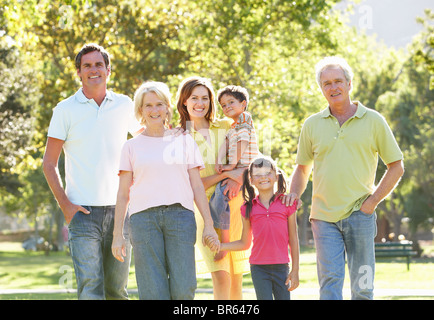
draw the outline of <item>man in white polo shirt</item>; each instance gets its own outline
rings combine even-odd
[[[69,229],[69,244],[76,274],[78,299],[127,299],[127,282],[129,270],[130,252],[129,248],[124,264],[114,258],[111,252],[114,215],[118,186],[118,172],[121,149],[126,140],[129,132],[134,136],[143,129],[134,116],[134,105],[129,97],[107,90],[107,81],[110,74],[110,56],[101,46],[94,44],[86,44],[77,55],[75,61],[77,72],[83,85],[74,95],[60,102],[54,109],[48,132],[48,138],[43,163],[45,177],[63,213]],[[65,175],[66,187],[64,190],[58,168],[58,159],[63,148],[65,156]],[[125,238],[129,234],[125,229]]]

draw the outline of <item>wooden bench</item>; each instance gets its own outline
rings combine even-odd
[[[417,252],[413,248],[413,243],[410,241],[404,241],[400,242],[395,242],[375,243],[375,258],[380,258],[405,257],[407,261],[407,271],[410,267],[410,258],[417,255]]]

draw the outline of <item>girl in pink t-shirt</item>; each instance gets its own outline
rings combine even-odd
[[[254,160],[244,173],[243,196],[246,202],[241,208],[241,213],[243,217],[243,232],[240,240],[221,244],[220,250],[234,251],[249,249],[253,238],[253,245],[250,259],[252,280],[258,300],[274,300],[289,300],[291,291],[299,286],[299,245],[297,232],[296,217],[297,203],[289,207],[285,206],[279,199],[282,194],[286,192],[286,180],[283,173],[276,165],[272,159],[265,157],[261,157]],[[293,264],[289,273],[289,260]],[[288,245],[291,253],[291,259],[289,258]],[[260,193],[256,196],[255,188]],[[274,189],[277,183],[277,190]]]

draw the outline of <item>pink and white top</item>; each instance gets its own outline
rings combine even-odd
[[[142,134],[129,140],[125,143],[122,150],[119,171],[133,171],[133,184],[130,189],[130,200],[129,215],[137,213],[152,207],[167,205],[178,203],[187,209],[194,211],[194,197],[190,182],[188,170],[197,167],[200,169],[204,168],[202,157],[199,149],[196,143],[190,135],[181,135],[177,137],[170,135],[163,137],[150,137]]]
[[[252,202],[253,205],[250,214],[250,220],[253,238],[253,244],[249,261],[252,264],[284,264],[290,262],[288,249],[289,245],[288,217],[296,212],[296,203],[288,207],[281,203],[280,197],[276,196],[274,201],[270,205],[268,209],[262,204],[257,196]],[[244,218],[246,214],[246,204],[241,207],[241,213]]]

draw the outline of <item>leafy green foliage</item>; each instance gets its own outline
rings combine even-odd
[[[193,74],[211,78],[216,90],[228,84],[243,85],[250,93],[249,110],[252,114],[258,134],[261,151],[275,158],[288,175],[292,173],[301,125],[306,117],[327,107],[315,80],[314,64],[326,55],[339,55],[347,58],[355,73],[352,97],[369,107],[379,110],[389,121],[405,154],[407,173],[385,210],[400,210],[400,215],[412,215],[415,211],[427,213],[414,220],[422,222],[433,216],[432,198],[427,194],[432,188],[432,101],[433,61],[432,12],[427,10],[427,17],[421,20],[425,28],[408,53],[387,48],[344,24],[342,13],[333,11],[333,5],[339,1],[305,0],[221,0],[211,1],[189,0],[134,0],[104,1],[100,0],[34,1],[0,0],[0,65],[0,98],[2,129],[0,136],[2,147],[0,162],[2,173],[0,188],[9,192],[20,185],[24,197],[8,197],[15,208],[29,207],[26,197],[38,205],[31,210],[45,212],[54,206],[43,176],[36,174],[44,148],[47,130],[53,108],[58,102],[74,93],[80,86],[74,65],[74,57],[84,43],[96,42],[107,48],[112,57],[112,72],[109,83],[110,89],[132,96],[141,82],[148,80],[165,81],[174,93],[182,79]],[[425,201],[415,201],[422,191]],[[379,167],[379,177],[384,170],[384,165]],[[303,198],[309,203],[308,191]]]
[[[18,195],[18,189],[22,184],[19,182],[18,173],[15,169],[18,163],[24,159],[28,153],[34,151],[31,142],[34,128],[33,127],[34,109],[37,98],[36,84],[33,79],[34,73],[29,67],[24,64],[20,56],[20,52],[9,44],[6,38],[0,38],[0,125],[1,129],[0,134],[0,195],[4,196],[9,193]]]

